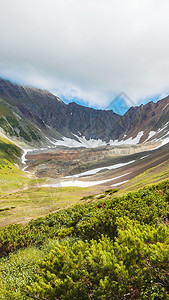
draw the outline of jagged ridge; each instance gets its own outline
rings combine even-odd
[[[6,116],[1,113],[0,124],[1,128],[9,127],[7,133],[11,135],[16,133],[16,136],[20,137],[28,142],[44,143],[46,136],[57,139],[61,139],[62,136],[70,138],[78,139],[71,134],[78,136],[84,136],[87,140],[92,139],[100,140],[107,142],[111,140],[126,140],[131,137],[135,138],[139,132],[143,132],[140,142],[145,141],[148,137],[151,138],[150,132],[158,132],[155,136],[160,137],[168,132],[168,128],[167,124],[169,117],[169,97],[155,103],[151,101],[147,104],[136,107],[131,107],[127,113],[123,116],[118,115],[111,110],[98,110],[82,106],[72,102],[67,105],[57,97],[45,90],[22,86],[10,82],[6,80],[0,79],[0,98],[4,100],[0,102],[0,106],[4,105],[11,111]],[[20,119],[13,115],[18,113]],[[7,122],[6,125],[1,123]],[[37,126],[39,129],[37,132]]]

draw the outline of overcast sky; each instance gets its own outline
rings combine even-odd
[[[19,83],[47,89],[61,97],[70,100],[74,97],[82,99],[88,106],[105,108],[119,93],[124,92],[131,98],[133,103],[138,104],[143,103],[155,96],[163,97],[169,93],[169,0],[153,0],[67,0],[0,0],[0,76],[7,78]]]

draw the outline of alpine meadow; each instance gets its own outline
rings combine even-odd
[[[0,299],[5,300],[169,300],[169,48],[169,1],[145,0],[140,1],[110,0],[33,0],[0,0],[0,197]]]

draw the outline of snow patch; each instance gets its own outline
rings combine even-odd
[[[43,131],[37,126],[35,124],[34,127],[35,127],[41,132]]]
[[[65,137],[62,137],[62,140],[58,140],[54,139],[52,140],[47,137],[46,138],[50,143],[56,146],[63,146],[71,148],[83,147],[88,148],[93,148],[105,145],[107,145],[107,143],[99,139],[99,140],[92,139],[88,140],[84,137],[80,137],[76,135],[73,136],[75,136],[77,140]]]
[[[113,146],[126,145],[133,145],[138,144],[140,140],[144,133],[144,131],[140,131],[142,132],[139,132],[135,138],[131,137],[125,140],[117,141],[119,140],[110,140],[109,144]]]
[[[165,129],[167,126],[168,128],[169,122],[169,120],[162,128],[158,129],[157,133],[159,133]]]
[[[148,136],[146,140],[145,139],[144,143],[153,137],[157,132],[155,131],[150,131]]]
[[[22,119],[21,118],[17,113],[13,112],[13,113],[18,119]]]
[[[121,163],[109,166],[103,167],[98,168],[90,170],[77,174],[70,176],[66,176],[63,178],[76,178],[84,176],[93,175],[101,171],[101,170],[105,170],[106,169],[111,170],[115,169],[120,168],[127,165],[135,162],[135,160],[125,163]]]
[[[169,137],[166,138],[162,140],[155,140],[162,143],[161,144],[155,148],[152,149],[155,150],[167,144],[168,142],[169,144]]]
[[[81,181],[77,180],[65,181],[58,182],[55,184],[48,184],[41,186],[44,187],[69,187],[73,186],[77,187],[81,187],[86,188],[84,187],[89,187],[102,184],[107,182],[112,181],[129,174],[130,173],[125,173],[127,174],[124,174],[120,176],[114,178],[98,181]]]
[[[129,181],[130,180],[125,180],[127,181],[120,182],[116,184],[112,184],[111,187],[116,186],[122,185],[123,184]]]
[[[100,139],[94,139],[90,138],[88,141],[85,136],[78,136],[72,133],[72,135],[77,139],[73,139],[62,136],[62,140],[58,140],[54,139],[52,140],[47,137],[46,138],[49,142],[56,146],[63,146],[71,148],[75,147],[96,148],[96,147],[105,146],[108,144],[113,146],[126,145],[131,145],[138,144],[141,138],[144,133],[142,130],[141,132],[139,132],[135,138],[131,137],[125,140],[120,141],[116,140],[110,140],[108,143]],[[126,136],[127,135],[124,135],[124,139]]]
[[[22,149],[23,151],[23,153],[21,157],[21,163],[25,165],[26,165],[26,160],[27,162],[26,156],[28,152],[31,152],[36,150],[38,149]],[[28,166],[26,166],[22,168],[22,171],[25,171],[27,167]]]
[[[139,159],[143,159],[151,155],[151,154],[144,156]]]
[[[163,109],[163,110],[166,109],[166,108],[169,104],[169,102]]]
[[[23,152],[23,155],[22,153],[21,160],[22,164],[26,164],[26,159],[27,161],[26,156],[26,155],[28,151],[29,150],[23,149],[22,148]]]

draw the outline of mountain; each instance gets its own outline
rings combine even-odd
[[[128,136],[133,136],[138,134],[138,132],[144,132],[144,134],[140,142],[142,142],[149,138],[150,140],[152,134],[153,138],[154,139],[158,139],[165,136],[168,134],[169,128],[169,96],[155,103],[151,101],[145,105],[141,105],[137,107],[131,107],[127,113],[122,117],[123,119],[123,123],[126,129],[126,132]]]
[[[147,104],[136,107],[131,107],[127,113],[123,116],[118,115],[111,110],[98,110],[82,106],[72,102],[67,105],[60,99],[56,96],[45,90],[28,87],[15,84],[7,80],[0,79],[0,126],[5,134],[25,144],[41,146],[61,145],[80,146],[87,146],[85,147],[104,145],[108,143],[113,144],[115,140],[118,143],[133,143],[144,142],[147,140],[158,140],[168,136],[169,128],[169,97],[159,101],[157,103],[151,102]]]

